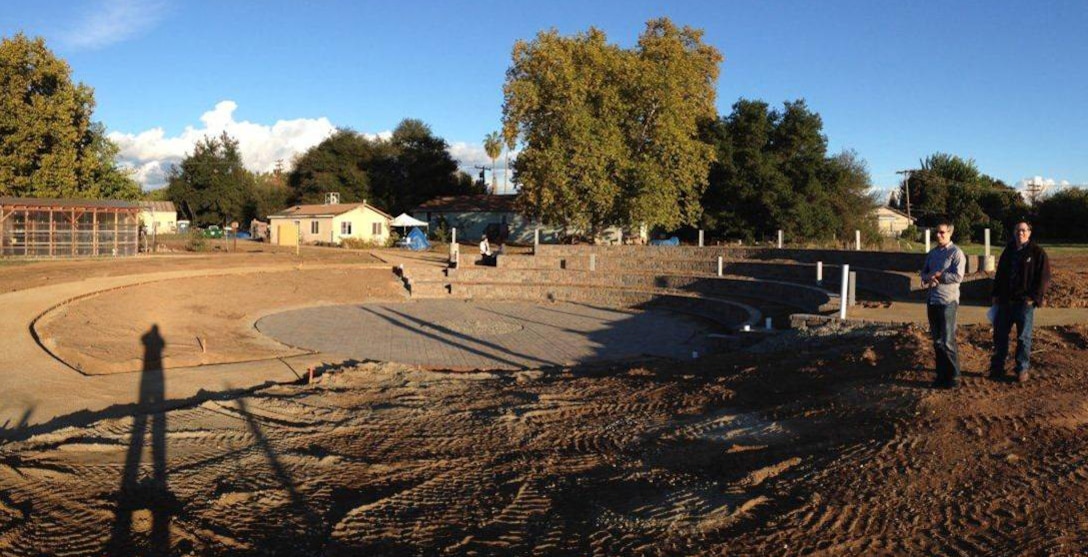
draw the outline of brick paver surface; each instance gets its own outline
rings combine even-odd
[[[285,312],[263,318],[256,325],[260,331],[290,345],[349,356],[361,360],[390,361],[443,369],[528,369],[646,355],[690,359],[694,350],[703,355],[707,350],[707,330],[702,322],[661,310],[642,311],[605,309],[566,303],[536,305],[522,302],[439,300],[422,300],[402,303],[371,303],[358,305],[317,307]]]

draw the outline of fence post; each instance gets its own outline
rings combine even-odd
[[[931,232],[928,227],[925,231],[925,250],[928,255],[931,248]]]
[[[704,232],[701,228],[698,232],[698,246],[700,247],[704,247]]]
[[[534,242],[533,255],[536,255],[538,251],[540,240],[540,229],[535,227],[534,232]]]
[[[861,251],[861,235],[860,230],[855,230],[855,247],[856,251]]]
[[[843,265],[842,268],[841,289],[840,298],[840,319],[845,320],[847,315],[849,276],[850,274],[849,269],[849,265]]]
[[[849,305],[851,306],[856,305],[856,272],[849,272],[849,287],[848,291]]]
[[[780,249],[783,247],[783,232],[780,228],[777,232],[777,248]]]
[[[723,276],[723,257],[719,256],[717,260],[717,276],[719,277]]]
[[[822,261],[818,261],[816,267],[816,281],[817,285],[822,285],[823,279],[823,265]]]

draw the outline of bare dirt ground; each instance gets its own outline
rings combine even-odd
[[[89,375],[137,371],[142,367],[145,347],[140,338],[155,325],[163,339],[162,362],[168,368],[272,358],[298,354],[304,351],[275,341],[256,330],[253,324],[259,317],[291,308],[319,305],[359,303],[363,301],[404,299],[404,290],[388,269],[331,269],[264,272],[234,276],[216,276],[152,282],[114,290],[71,302],[50,313],[35,326],[43,345],[65,362]]]
[[[1047,303],[1053,307],[1066,307],[1081,308],[1088,307],[1088,256],[1076,255],[1058,255],[1051,256],[1052,273],[1053,275]]]
[[[279,386],[163,412],[104,419],[79,428],[64,428],[0,445],[0,552],[9,555],[67,554],[290,555],[498,555],[1077,554],[1088,550],[1088,435],[1088,328],[1078,326],[1037,331],[1035,378],[1025,385],[992,382],[980,377],[989,348],[989,328],[966,328],[960,338],[967,383],[957,392],[929,390],[931,354],[922,331],[909,327],[832,335],[782,336],[750,351],[706,358],[691,366],[651,360],[550,372],[444,374],[373,363],[327,372],[316,384]]]
[[[133,400],[137,409],[80,416],[80,425],[6,431],[0,446],[0,555],[661,555],[1085,554],[1088,543],[1088,325],[1037,329],[1031,382],[1023,385],[993,382],[981,377],[991,347],[989,327],[963,327],[960,340],[966,380],[960,391],[930,391],[932,352],[923,330],[911,326],[832,333],[786,333],[753,348],[680,364],[665,360],[642,360],[543,372],[453,374],[429,372],[397,364],[352,364],[329,370],[313,385],[281,385],[239,394],[206,395],[161,411],[163,377],[152,369]],[[144,352],[137,336],[159,324],[165,342],[163,368],[202,362],[209,358],[277,354],[285,348],[248,331],[255,315],[299,304],[352,302],[401,292],[386,269],[306,269],[306,264],[380,262],[364,252],[303,250],[302,270],[213,279],[194,278],[130,287],[81,300],[42,326],[55,349],[105,371],[140,369]],[[56,281],[193,268],[221,269],[298,262],[288,251],[262,251],[246,253],[96,261],[0,264],[0,293]],[[1056,257],[1053,305],[1088,306],[1088,257]],[[210,351],[197,354],[201,334],[210,340]]]
[[[89,278],[145,274],[175,270],[219,269],[245,267],[257,268],[268,265],[293,263],[305,266],[309,264],[355,263],[378,264],[383,262],[367,252],[327,248],[307,247],[296,257],[293,250],[255,242],[240,242],[238,251],[211,250],[207,252],[179,252],[170,254],[111,259],[47,260],[28,261],[20,260],[0,260],[0,293],[17,291],[49,284],[77,281]]]

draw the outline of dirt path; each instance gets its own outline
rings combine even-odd
[[[143,282],[175,281],[215,275],[227,285],[254,271],[250,266],[229,266],[222,269],[179,270],[123,276],[94,277],[0,294],[0,307],[4,307],[4,319],[0,319],[0,388],[0,437],[7,436],[10,430],[50,424],[59,419],[83,422],[94,412],[132,404],[141,380],[139,373],[116,374],[106,377],[86,377],[56,359],[37,344],[30,333],[32,322],[62,302],[98,292],[124,289]],[[245,364],[228,363],[198,367],[169,367],[161,380],[165,385],[164,396],[167,401],[186,400],[211,393],[298,379],[298,370],[315,363],[344,361],[333,354],[256,361]],[[123,346],[131,354],[145,348],[137,341],[149,331],[121,332],[117,338],[102,334],[95,327],[122,327],[127,325],[100,319],[94,322],[74,322],[69,333],[95,339],[83,349],[94,350],[96,344]],[[396,291],[397,286],[384,264],[378,263],[377,268],[363,271],[379,273],[386,292]],[[298,262],[262,266],[265,271],[298,269]],[[140,306],[151,315],[158,311],[155,300]],[[266,308],[276,308],[276,300],[264,300]],[[225,319],[220,326],[233,327],[238,324]],[[310,264],[302,268],[317,270],[321,264]]]
[[[68,364],[88,374],[99,374],[140,371],[145,348],[139,339],[155,325],[163,339],[162,364],[168,368],[255,360],[301,354],[307,351],[279,343],[257,331],[252,325],[263,316],[293,308],[402,299],[405,293],[388,269],[327,267],[318,270],[273,270],[226,276],[207,276],[150,282],[112,290],[67,304],[49,313],[34,326],[43,344]]]

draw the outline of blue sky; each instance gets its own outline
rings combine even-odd
[[[726,115],[737,98],[759,98],[775,105],[800,97],[822,115],[831,150],[853,149],[868,162],[876,186],[896,184],[895,170],[915,167],[920,159],[939,150],[973,158],[984,172],[1013,184],[1036,176],[1059,183],[1088,184],[1088,3],[1081,2],[704,1],[658,3],[633,1],[463,2],[276,1],[252,2],[157,0],[5,1],[0,9],[0,35],[39,35],[72,66],[76,78],[96,89],[96,118],[105,123],[144,182],[156,186],[166,165],[181,158],[197,136],[225,129],[241,140],[247,163],[258,171],[313,144],[338,125],[373,134],[387,133],[404,117],[421,118],[450,143],[465,167],[484,162],[482,137],[500,126],[503,83],[513,43],[552,27],[568,35],[596,25],[619,45],[632,46],[647,19],[662,16],[705,30],[705,40],[725,55],[718,90],[718,111]]]

